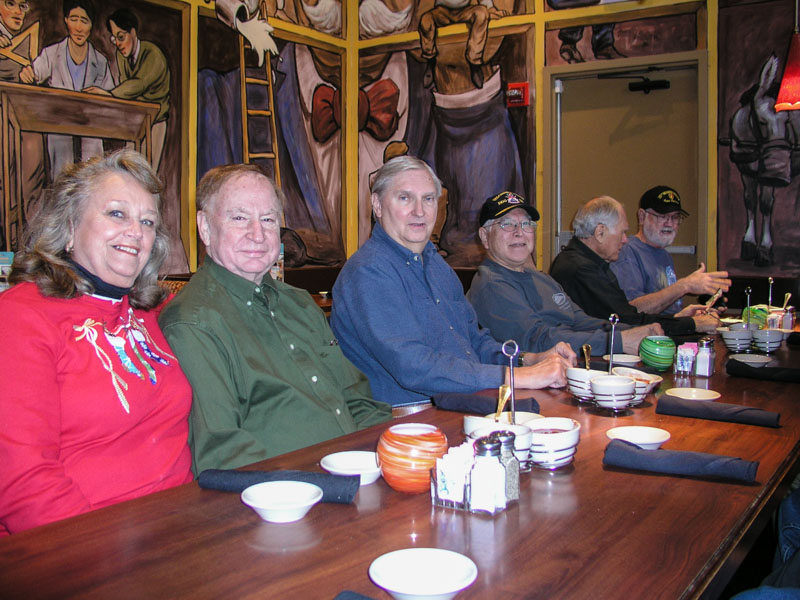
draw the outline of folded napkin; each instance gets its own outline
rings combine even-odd
[[[754,367],[736,359],[731,359],[727,361],[726,370],[729,375],[758,379],[767,380],[789,382],[800,382],[800,369],[787,367]]]
[[[371,597],[365,596],[361,594],[348,590],[344,590],[337,595],[333,600],[375,600]]]
[[[610,441],[606,448],[603,460],[604,465],[669,474],[737,480],[748,482],[754,482],[759,462],[746,461],[740,458],[696,452],[662,450],[644,450],[629,442],[616,439]]]
[[[753,407],[724,403],[687,400],[663,394],[659,399],[655,413],[670,415],[739,423],[772,427],[779,427],[780,414]]]
[[[351,504],[360,485],[360,475],[346,476],[291,470],[263,471],[243,471],[208,469],[201,472],[198,478],[198,483],[202,488],[241,493],[246,488],[255,484],[270,481],[297,481],[310,483],[319,486],[323,491],[322,502]]]
[[[485,396],[474,394],[446,393],[433,395],[433,401],[436,407],[440,409],[478,414],[484,415],[493,412],[497,410],[497,396]],[[515,410],[520,411],[539,413],[540,407],[537,401],[533,398],[515,400]],[[506,411],[510,411],[510,399],[505,408]]]
[[[787,344],[792,345],[800,345],[800,332],[793,332],[791,333],[790,333],[787,339]]]

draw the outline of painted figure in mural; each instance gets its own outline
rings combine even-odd
[[[773,264],[774,258],[771,224],[776,188],[786,187],[800,171],[800,148],[793,151],[792,140],[797,138],[794,118],[790,121],[789,111],[775,112],[774,106],[779,86],[777,57],[773,54],[767,59],[761,70],[758,82],[740,96],[740,106],[731,119],[731,148],[730,157],[740,172],[744,191],[744,202],[747,215],[747,225],[741,244],[740,257],[761,267]],[[761,217],[761,236],[757,234],[757,210]]]
[[[61,41],[45,48],[33,62],[31,66],[24,67],[20,73],[20,79],[26,83],[34,83],[51,87],[78,91],[95,86],[109,91],[115,84],[105,56],[98,52],[89,40],[96,16],[96,11],[92,0],[64,0],[63,5],[64,21],[69,35]],[[103,154],[102,140],[95,138],[74,138],[68,135],[48,134],[47,139],[51,177],[55,178],[66,164]],[[80,153],[76,156],[73,143],[74,139],[80,143]]]
[[[421,14],[418,26],[422,58],[428,61],[422,84],[427,88],[433,84],[436,59],[438,52],[436,45],[436,32],[438,27],[459,23],[464,23],[468,25],[469,34],[466,46],[465,58],[469,66],[471,80],[476,88],[483,88],[484,76],[482,66],[484,62],[484,51],[488,35],[489,19],[497,19],[510,15],[509,11],[496,9],[492,0],[481,0],[477,4],[471,0],[435,0],[435,7]]]
[[[120,80],[117,86],[108,91],[98,86],[89,87],[85,91],[126,99],[157,103],[160,109],[154,120],[151,133],[152,147],[152,163],[154,170],[158,171],[166,135],[170,95],[170,71],[165,55],[154,43],[139,39],[139,20],[129,9],[118,9],[108,17],[106,23],[111,35],[111,39],[117,48],[116,59]]]
[[[22,192],[24,211],[26,215],[31,215],[44,191],[45,184],[44,142],[41,134],[28,132],[23,132],[21,137],[22,155]],[[24,18],[30,9],[30,3],[26,0],[0,0],[0,48],[7,48],[15,42],[14,38],[23,31]],[[23,67],[21,63],[10,58],[0,57],[0,81],[17,82]],[[15,54],[30,61],[30,39],[24,39],[13,49]],[[5,247],[4,228],[0,227],[0,246]]]
[[[626,57],[615,48],[614,23],[607,23],[592,26],[591,45],[594,56],[598,59],[606,59],[622,58]],[[586,62],[577,46],[583,35],[584,27],[579,26],[559,29],[558,38],[562,42],[559,52],[562,59],[571,64]]]

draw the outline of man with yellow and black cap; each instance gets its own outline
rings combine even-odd
[[[497,340],[516,339],[523,351],[536,352],[544,350],[559,342],[566,342],[578,353],[583,344],[590,344],[594,355],[603,355],[609,351],[609,321],[588,315],[570,299],[561,286],[550,276],[537,270],[532,258],[535,242],[535,234],[539,212],[521,196],[510,192],[503,192],[486,200],[481,210],[479,236],[488,254],[472,282],[467,297],[475,310],[480,324],[488,328]],[[632,328],[628,325],[619,324],[614,341],[614,351],[635,354],[643,336],[662,334],[661,328],[651,324]]]
[[[673,243],[682,220],[690,215],[681,207],[681,199],[677,191],[667,186],[656,186],[646,191],[641,198],[637,214],[639,226],[637,234],[631,237],[620,253],[618,260],[612,263],[611,267],[630,303],[643,313],[676,315],[682,308],[682,296],[689,294],[713,294],[718,288],[727,293],[731,283],[726,271],[707,272],[704,264],[688,276],[678,279],[676,275],[673,260],[665,248]]]

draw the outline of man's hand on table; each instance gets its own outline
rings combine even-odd
[[[573,351],[571,361],[556,352],[546,353],[545,357],[534,365],[515,368],[515,388],[540,389],[551,387],[556,388],[566,387],[566,368],[575,365],[575,356]],[[507,368],[505,384],[509,384],[509,376]]]
[[[532,366],[542,361],[549,356],[553,355],[557,355],[562,357],[568,361],[568,366],[575,366],[577,363],[577,356],[570,346],[564,342],[559,342],[545,352],[525,352],[523,358],[523,367]]]
[[[656,323],[646,325],[638,326],[630,329],[621,331],[620,334],[622,341],[624,353],[635,355],[638,354],[639,345],[642,339],[648,336],[657,336],[664,335],[661,325]]]

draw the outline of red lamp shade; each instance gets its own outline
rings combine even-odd
[[[795,32],[792,37],[783,77],[777,98],[775,108],[776,112],[784,110],[796,110],[800,109],[800,33]]]

